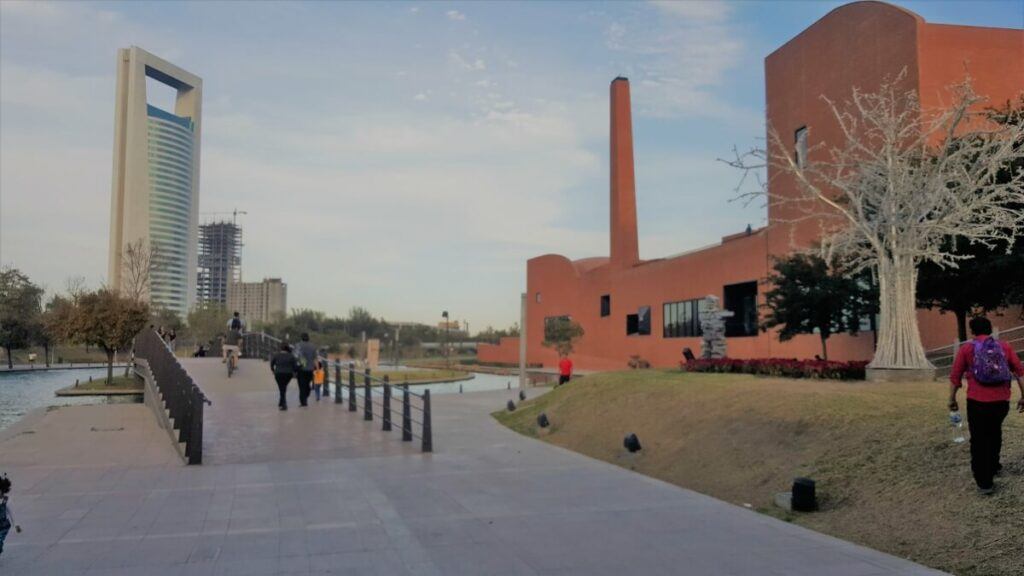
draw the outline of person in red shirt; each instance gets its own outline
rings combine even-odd
[[[573,364],[567,355],[563,355],[559,362],[559,385],[565,384],[571,380],[572,374]]]
[[[959,410],[957,395],[965,375],[967,379],[967,416],[970,435],[971,468],[980,493],[991,494],[994,488],[993,478],[1003,466],[999,463],[1002,437],[1002,424],[1009,411],[1009,404],[1011,397],[1011,381],[995,384],[983,384],[976,381],[973,372],[975,342],[981,342],[991,337],[992,331],[991,323],[986,317],[971,318],[969,325],[974,339],[963,344],[958,351],[950,376],[950,398],[948,406],[951,411]],[[1022,397],[1017,403],[1018,412],[1024,412],[1024,369],[1018,356],[1009,344],[999,341],[1011,373],[1015,375]]]

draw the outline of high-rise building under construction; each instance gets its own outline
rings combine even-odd
[[[216,305],[227,305],[230,284],[240,282],[242,236],[241,229],[234,221],[217,221],[199,225],[197,290],[196,301],[199,306]]]

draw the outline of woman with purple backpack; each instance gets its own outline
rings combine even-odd
[[[1017,411],[1024,413],[1024,369],[1018,356],[1010,345],[992,337],[992,324],[987,318],[977,317],[970,320],[969,326],[974,338],[960,346],[950,376],[951,383],[949,406],[950,411],[958,411],[957,393],[962,384],[963,375],[967,377],[967,416],[970,435],[971,469],[980,494],[988,495],[994,492],[994,476],[1001,470],[1000,455],[1002,440],[1002,424],[1009,411],[1009,405],[1012,393],[1011,380],[1015,376],[1022,395],[1017,404]]]

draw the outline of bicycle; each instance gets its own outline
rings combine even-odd
[[[237,370],[237,358],[235,350],[228,350],[227,357],[227,372],[228,378],[231,378],[233,372]]]

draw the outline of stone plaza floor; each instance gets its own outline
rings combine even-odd
[[[399,432],[381,432],[379,418],[371,422],[332,401],[298,408],[293,384],[288,412],[276,410],[276,389],[265,363],[244,360],[237,376],[228,381],[218,360],[187,360],[186,367],[214,402],[206,411],[205,464],[191,467],[182,465],[166,436],[142,405],[81,406],[37,413],[0,435],[0,468],[15,482],[11,506],[24,533],[10,535],[0,562],[0,575],[276,575],[280,574],[567,575],[621,575],[625,574],[869,576],[941,574],[907,561],[814,532],[516,434],[497,424],[489,415],[514,394],[506,391],[434,396],[434,454],[421,454],[418,443],[402,443]]]

